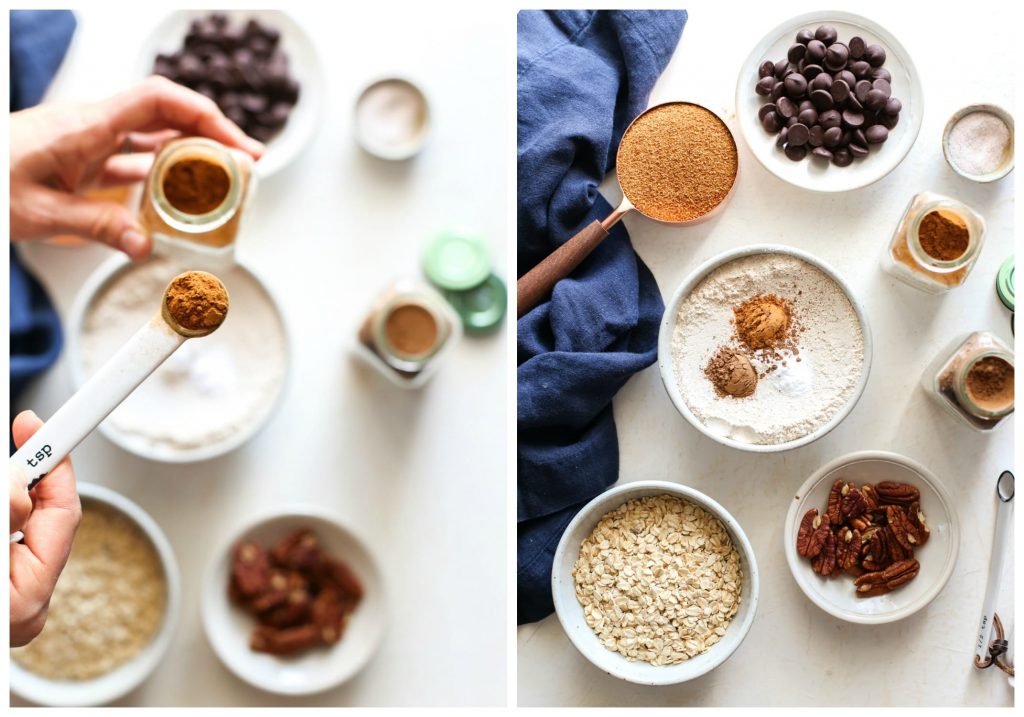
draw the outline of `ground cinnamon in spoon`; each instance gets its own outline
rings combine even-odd
[[[962,218],[951,212],[940,210],[930,212],[922,218],[918,226],[918,236],[921,248],[930,256],[940,261],[952,261],[963,255],[967,250],[969,243],[969,231],[966,224]]]
[[[170,317],[178,326],[191,331],[210,331],[220,326],[226,316],[229,302],[227,291],[221,282],[210,273],[198,271],[190,271],[177,276],[170,284],[165,293],[165,304]]]
[[[230,187],[230,179],[226,170],[218,164],[201,158],[192,158],[178,161],[168,169],[163,179],[162,187],[164,195],[170,204],[180,211],[188,214],[199,215],[209,213],[221,205],[227,197]]]
[[[655,107],[636,119],[623,136],[617,155],[617,174],[624,194],[641,213],[658,220],[674,222],[693,220],[710,212],[726,198],[735,180],[738,166],[737,149],[730,131],[714,113],[700,106],[681,101]]]

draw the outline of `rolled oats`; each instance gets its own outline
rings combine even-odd
[[[720,640],[739,606],[742,575],[739,555],[722,523],[701,507],[672,495],[660,495],[631,500],[605,515],[582,544],[573,572],[576,596],[582,606],[586,622],[607,649],[618,652],[628,660],[663,665],[679,663],[703,653]]]

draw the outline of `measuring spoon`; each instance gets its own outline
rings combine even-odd
[[[1008,533],[1011,524],[1012,504],[1014,493],[1014,475],[1009,471],[1004,471],[997,480],[996,491],[998,500],[990,565],[981,619],[976,637],[975,654],[975,663],[985,663],[989,658],[990,636],[992,632],[996,601],[999,595],[999,586],[1002,574]]]
[[[521,317],[548,296],[557,282],[571,273],[609,234],[612,227],[632,210],[648,218],[667,224],[685,226],[698,223],[717,213],[726,203],[735,185],[735,173],[732,184],[727,192],[711,210],[691,219],[677,221],[651,211],[643,211],[637,207],[620,181],[619,185],[623,195],[622,202],[602,221],[596,220],[563,244],[517,281],[517,317]],[[631,134],[631,130],[648,122],[658,113],[674,106],[689,105],[706,111],[718,120],[729,135],[735,150],[735,142],[727,126],[717,114],[699,104],[686,102],[670,102],[653,106],[634,119],[624,133],[617,152],[616,165],[620,167],[623,157],[636,152],[643,152],[636,134]]]
[[[226,312],[215,326],[194,329],[183,326],[175,320],[168,306],[169,292],[178,284],[195,275],[201,275],[213,280],[227,293],[219,279],[205,272],[186,272],[172,279],[165,290],[161,303],[161,310],[139,330],[31,437],[10,457],[10,466],[24,469],[30,490],[52,470],[153,372],[188,339],[209,335],[223,323]]]

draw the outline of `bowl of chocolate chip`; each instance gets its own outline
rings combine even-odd
[[[788,183],[814,192],[840,192],[864,187],[886,176],[905,159],[919,132],[923,117],[923,94],[918,73],[907,51],[891,33],[867,18],[845,12],[831,11],[810,13],[790,19],[769,32],[752,51],[742,67],[737,83],[736,102],[740,131],[755,157],[766,169]]]
[[[919,462],[891,452],[865,451],[841,456],[818,469],[795,494],[787,514],[784,530],[784,549],[792,575],[807,598],[830,615],[846,621],[863,624],[880,624],[901,620],[924,608],[942,591],[954,570],[959,548],[959,524],[952,498],[934,474]]]
[[[332,688],[356,674],[374,655],[383,637],[386,621],[386,602],[380,570],[366,543],[330,512],[308,504],[277,507],[238,529],[218,552],[207,572],[202,595],[202,616],[207,638],[221,661],[242,680],[266,691],[288,695],[311,694]]]
[[[224,114],[248,134],[266,145],[266,151],[253,169],[261,179],[270,176],[288,164],[302,151],[314,134],[321,112],[323,94],[320,62],[313,45],[304,30],[284,12],[269,10],[241,10],[210,12],[181,10],[170,14],[153,30],[140,53],[137,74],[140,78],[154,74],[161,75],[213,99]]]

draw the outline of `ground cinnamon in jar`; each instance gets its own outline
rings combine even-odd
[[[229,302],[228,294],[222,283],[214,276],[206,272],[190,271],[177,276],[170,284],[165,293],[165,306],[174,324],[190,331],[210,331],[220,326],[226,316]]]
[[[177,162],[169,168],[163,178],[162,187],[164,195],[170,204],[180,211],[188,214],[199,215],[211,212],[223,203],[230,191],[230,179],[226,170],[218,164],[201,158],[189,158]]]
[[[637,118],[624,134],[617,155],[617,174],[624,194],[640,212],[655,219],[672,222],[693,220],[710,212],[727,197],[735,181],[738,165],[738,154],[734,140],[728,128],[714,113],[698,105],[676,102],[655,107]]]
[[[1004,359],[994,356],[988,356],[979,360],[970,368],[965,381],[967,392],[973,402],[986,411],[999,412],[1014,402],[1014,367]]]
[[[921,248],[930,256],[940,261],[952,261],[963,255],[967,250],[969,243],[969,229],[962,218],[951,212],[943,210],[937,210],[928,213],[920,221],[918,228],[918,237]]]
[[[433,349],[438,339],[438,326],[432,314],[425,308],[416,304],[406,304],[397,307],[388,314],[384,324],[384,335],[389,346],[397,352],[406,356],[416,357],[425,355]]]

